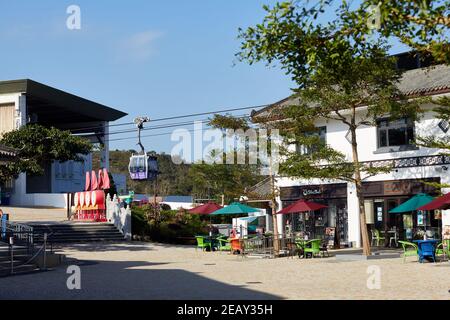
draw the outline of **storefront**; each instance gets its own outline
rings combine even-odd
[[[420,230],[427,230],[436,235],[439,233],[440,223],[439,212],[417,212],[398,214],[400,213],[388,213],[390,211],[415,195],[423,193],[433,196],[438,196],[438,191],[431,183],[440,183],[440,178],[427,178],[425,179],[398,180],[375,182],[368,182],[363,185],[364,191],[366,220],[370,230],[376,229],[381,231],[396,230],[400,239],[412,239],[414,233]]]
[[[284,187],[280,188],[280,197],[283,208],[300,199],[304,199],[327,205],[328,208],[308,213],[283,215],[284,234],[289,234],[327,240],[330,245],[334,242],[334,246],[338,244],[342,247],[349,246],[348,234],[349,226],[347,192],[347,184],[332,184]],[[381,231],[396,230],[400,239],[407,239],[411,237],[406,231],[414,233],[418,230],[428,230],[434,233],[438,233],[440,224],[439,213],[429,213],[393,214],[388,212],[413,196],[420,193],[424,193],[434,196],[438,195],[437,189],[428,183],[440,183],[440,178],[427,178],[423,179],[400,180],[367,182],[363,183],[363,191],[365,202],[365,208],[366,220],[369,230],[377,229]]]
[[[308,213],[292,214],[283,216],[283,224],[285,227],[285,233],[289,233],[301,236],[306,236],[311,239],[315,238],[327,240],[330,245],[348,246],[348,234],[347,195],[347,184],[338,184],[315,185],[280,188],[280,197],[284,208],[300,199],[305,199],[326,205],[328,208]]]

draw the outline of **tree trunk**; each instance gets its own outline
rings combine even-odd
[[[270,176],[271,196],[272,220],[273,222],[273,233],[274,241],[273,239],[274,253],[276,257],[277,255],[278,257],[280,248],[279,243],[278,227],[276,211],[276,194],[274,176],[272,170],[272,155],[270,155],[269,160],[269,172]]]
[[[350,129],[352,136],[352,145],[353,161],[355,168],[355,172],[354,176],[356,188],[356,192],[359,204],[360,212],[360,221],[361,237],[363,248],[363,254],[368,257],[371,253],[371,251],[366,220],[364,202],[361,173],[359,160],[357,140],[356,139],[356,126],[352,125]],[[353,121],[355,121],[355,116],[353,116]]]

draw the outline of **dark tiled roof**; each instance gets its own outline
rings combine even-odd
[[[399,88],[405,95],[413,97],[446,93],[450,92],[450,66],[446,65],[437,65],[431,67],[409,70],[404,72],[398,86]],[[298,103],[299,97],[291,96],[273,104],[252,114],[252,116],[271,116],[270,113],[275,114],[277,109],[290,105],[294,105]]]
[[[0,145],[0,154],[1,156],[14,157],[16,156],[16,150],[12,148],[4,146],[5,145]]]
[[[446,65],[439,65],[431,67],[406,71],[403,75],[398,88],[405,94],[409,96],[426,95],[431,95],[437,93],[450,92],[450,66]]]

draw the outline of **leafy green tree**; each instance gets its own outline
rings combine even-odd
[[[35,124],[23,126],[19,129],[5,133],[0,140],[0,144],[14,148],[18,150],[17,161],[0,167],[0,181],[5,181],[12,178],[16,178],[19,174],[25,172],[38,175],[44,172],[43,166],[52,161],[60,161],[62,162],[72,160],[79,161],[83,160],[82,155],[86,155],[92,151],[92,145],[88,140],[74,136],[68,131],[62,131],[53,127],[49,128],[40,125]]]
[[[404,0],[400,1],[382,0],[364,0],[358,9],[348,14],[344,19],[347,20],[348,32],[354,32],[357,30],[362,33],[369,34],[374,32],[385,38],[394,37],[404,44],[423,53],[432,55],[437,62],[446,64],[450,63],[450,45],[449,38],[450,18],[449,14],[450,0]],[[323,6],[328,6],[324,2]]]
[[[286,111],[275,109],[263,121],[285,119],[277,122],[288,142],[295,142],[315,147],[314,152],[303,154],[285,150],[286,161],[281,165],[281,172],[290,176],[308,179],[314,178],[343,180],[353,183],[356,187],[356,194],[359,201],[361,232],[364,255],[370,255],[370,246],[365,216],[362,182],[369,177],[392,169],[387,167],[370,167],[360,162],[357,133],[359,128],[374,124],[378,117],[389,114],[393,117],[409,117],[415,121],[420,115],[420,100],[408,101],[397,88],[397,83],[401,75],[395,68],[395,61],[387,56],[387,45],[383,39],[368,39],[363,32],[347,32],[358,25],[350,25],[348,17],[351,13],[349,5],[344,1],[336,10],[336,19],[323,23],[319,20],[326,7],[332,1],[323,1],[320,5],[302,6],[295,2],[283,2],[270,7],[264,6],[267,13],[262,23],[244,30],[240,30],[241,50],[237,55],[241,60],[253,63],[264,61],[269,64],[279,64],[297,85],[294,96],[296,103]],[[350,158],[328,146],[316,143],[309,133],[314,126],[315,120],[320,118],[339,122],[348,128],[348,136],[351,146],[352,154]]]
[[[213,198],[219,200],[223,195],[226,203],[234,201],[246,193],[247,188],[253,186],[261,180],[260,169],[260,164],[250,164],[247,160],[244,164],[226,164],[224,160],[230,158],[235,159],[234,163],[237,163],[238,156],[238,152],[243,152],[248,160],[249,153],[249,144],[244,141],[244,145],[242,151],[236,147],[227,153],[223,153],[221,158],[223,162],[213,161],[218,158],[217,150],[212,150],[210,161],[193,163],[189,171],[189,176],[193,183],[193,194],[198,198]],[[213,128],[222,130],[225,137],[227,129],[247,131],[250,127],[247,119],[240,117],[236,118],[231,115],[216,115],[209,121],[209,125]]]

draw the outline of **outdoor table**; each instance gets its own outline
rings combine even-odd
[[[398,232],[394,230],[388,230],[387,232],[383,231],[381,231],[382,234],[386,234],[386,232],[389,236],[391,233],[394,237],[394,241],[397,248],[398,246]],[[389,246],[391,246],[391,241],[389,241]]]
[[[424,258],[425,259],[430,260],[431,258],[434,262],[435,260],[435,252],[438,241],[439,240],[433,240],[429,239],[431,240],[418,240],[412,241],[416,243],[417,243],[418,247],[419,260],[422,264]]]

